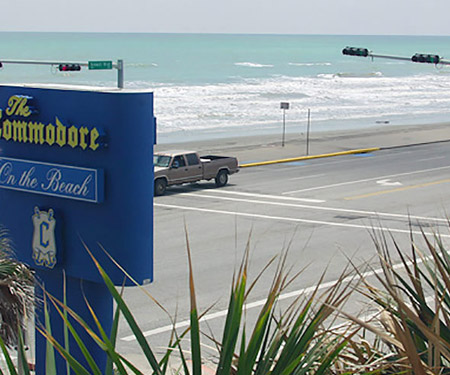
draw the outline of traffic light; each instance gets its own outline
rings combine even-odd
[[[437,55],[425,54],[421,54],[417,53],[411,57],[411,60],[414,62],[425,63],[429,63],[438,64],[440,61],[440,57]]]
[[[81,70],[81,66],[78,64],[59,64],[59,68],[58,66],[59,71],[79,71]]]
[[[365,48],[346,47],[341,52],[345,55],[358,56],[367,57],[369,54],[369,50],[366,48]]]

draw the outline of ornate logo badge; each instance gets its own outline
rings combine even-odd
[[[35,207],[32,218],[34,229],[32,245],[33,253],[33,258],[36,264],[40,266],[44,266],[52,269],[56,264],[56,252],[55,229],[56,221],[54,217],[54,211],[50,208],[48,212],[40,211],[38,207]]]

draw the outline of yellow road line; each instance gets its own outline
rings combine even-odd
[[[381,148],[368,148],[366,149],[358,149],[332,153],[315,155],[298,157],[283,159],[274,160],[242,164],[238,167],[242,168],[267,165],[273,164],[293,162],[297,161],[314,159],[328,157],[346,155],[352,154],[367,153],[377,151]]]
[[[353,200],[371,197],[390,193],[394,193],[403,191],[417,188],[421,188],[430,186],[445,183],[449,183],[450,179],[443,179],[445,180],[434,181],[432,182],[415,185],[401,187],[393,189],[380,191],[357,196],[347,197],[343,199],[345,200]]]

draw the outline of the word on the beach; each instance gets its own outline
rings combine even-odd
[[[0,157],[0,188],[16,190],[59,197],[98,203],[103,202],[103,170],[99,169],[82,168],[76,167],[10,158]]]
[[[9,98],[6,110],[0,109],[0,139],[21,143],[29,143],[42,145],[77,148],[78,147],[84,150],[89,149],[94,151],[103,146],[103,132],[96,127],[76,126],[75,125],[67,126],[56,116],[54,123],[49,123],[45,124],[31,119],[37,110],[29,104],[33,98],[26,96],[14,95]]]

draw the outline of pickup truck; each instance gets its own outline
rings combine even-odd
[[[193,183],[202,180],[210,180],[214,178],[217,187],[221,187],[227,184],[229,175],[233,174],[239,171],[238,162],[236,158],[232,157],[216,156],[212,155],[200,156],[197,152],[191,151],[168,151],[164,152],[158,152],[154,154],[154,195],[159,196],[165,193],[167,186],[189,183]]]

